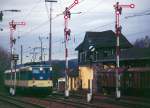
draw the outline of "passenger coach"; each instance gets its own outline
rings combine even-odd
[[[16,72],[13,68],[12,72],[12,76],[11,74],[11,70],[9,70],[5,71],[5,84],[7,88],[10,88],[10,94],[14,95],[16,92],[33,93],[33,94],[36,93],[50,93],[52,89],[53,85],[52,79],[51,68],[47,65],[34,65],[30,66],[24,66],[16,69]],[[16,81],[15,78],[15,74],[16,76]]]

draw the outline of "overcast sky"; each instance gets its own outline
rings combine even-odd
[[[121,16],[121,24],[123,28],[122,32],[130,42],[134,42],[138,38],[143,37],[146,35],[150,35],[150,27],[149,29],[150,21],[150,15],[146,15],[150,12],[150,5],[149,7],[150,1],[148,0],[79,0],[79,4],[74,7],[71,11],[72,13],[81,12],[83,13],[79,14],[72,14],[71,18],[69,22],[69,26],[72,32],[71,35],[71,39],[69,43],[70,51],[70,58],[78,57],[77,56],[74,50],[77,45],[82,42],[86,31],[97,31],[114,30],[114,21],[115,21],[113,5],[118,1],[122,4],[128,4],[133,3],[137,6],[133,9],[123,9],[123,13]],[[20,36],[21,38],[17,41],[16,46],[17,52],[19,53],[21,44],[24,46],[24,59],[28,60],[25,56],[29,56],[29,52],[32,50],[27,47],[36,47],[41,45],[38,39],[39,36],[46,37],[43,39],[44,47],[48,47],[48,40],[45,38],[49,36],[49,3],[45,4],[44,0],[0,0],[0,10],[18,9],[22,11],[17,13],[8,12],[4,12],[3,22],[0,22],[0,28],[3,28],[3,31],[0,31],[0,45],[4,47],[5,49],[9,51],[9,26],[8,24],[12,19],[16,21],[22,21],[26,22],[26,26],[17,26],[17,29],[14,34],[15,37]],[[53,4],[53,20],[52,31],[53,35],[52,52],[52,59],[64,59],[64,46],[63,42],[64,36],[63,29],[64,31],[64,17],[60,14],[64,11],[65,7],[70,5],[74,0],[58,0],[58,2]],[[126,19],[127,16],[136,16],[134,17],[130,17]],[[47,55],[46,58],[47,60]]]

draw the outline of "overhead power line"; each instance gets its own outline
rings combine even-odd
[[[38,0],[35,2],[35,6],[34,4],[33,6],[28,12],[23,19],[26,20],[28,18],[29,18],[30,15],[37,6],[42,0]]]

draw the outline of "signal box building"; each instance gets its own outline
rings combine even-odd
[[[116,87],[115,86],[115,78],[113,77],[111,82],[109,77],[107,77],[112,75],[105,75],[107,76],[102,75],[103,72],[115,71],[114,72],[113,76],[115,76],[116,58],[116,38],[115,33],[111,30],[107,30],[109,31],[97,32],[86,32],[85,37],[82,43],[80,43],[78,47],[74,50],[78,51],[78,58],[79,70],[80,88],[83,90],[89,90],[89,89],[91,85],[91,81],[92,79],[92,84],[93,92],[96,93],[102,91],[103,91],[103,87],[105,84]],[[134,69],[131,67],[136,67],[136,69],[137,69],[141,67],[150,67],[150,49],[146,48],[135,48],[126,38],[123,34],[121,34],[120,39],[120,68],[121,66],[120,72],[124,72],[124,70],[130,70]],[[93,52],[89,51],[91,46],[94,47],[94,51]],[[146,78],[145,82],[149,81],[150,82],[150,78]],[[146,70],[150,72],[150,69]],[[107,80],[105,83],[104,81],[107,79]],[[149,84],[146,85],[150,85],[150,83]],[[150,86],[148,87],[149,89],[150,87]],[[127,83],[126,81],[125,84]]]

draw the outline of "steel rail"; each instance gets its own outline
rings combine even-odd
[[[0,95],[0,101],[6,102],[11,104],[17,107],[22,108],[45,108],[45,107],[38,105],[30,103],[31,102],[23,101],[22,99],[9,96],[1,94]]]

